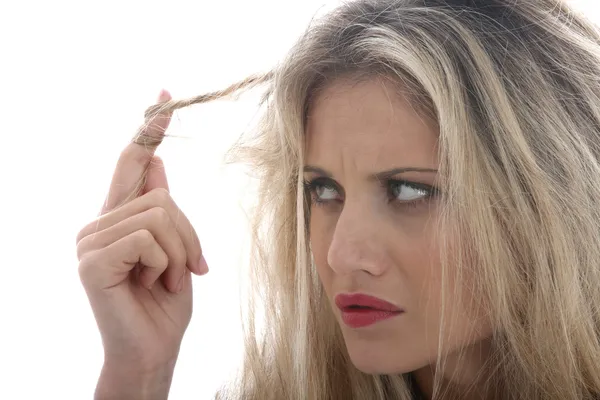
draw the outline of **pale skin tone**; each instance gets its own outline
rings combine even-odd
[[[321,178],[313,188],[324,203],[311,206],[310,239],[321,282],[331,301],[338,292],[361,292],[379,297],[405,309],[404,315],[365,328],[350,329],[341,322],[338,309],[333,306],[352,360],[357,368],[367,373],[396,374],[415,371],[418,383],[427,396],[431,394],[431,363],[435,361],[440,304],[439,287],[441,279],[437,263],[438,248],[432,232],[437,210],[433,190],[437,167],[435,130],[416,115],[410,106],[390,88],[375,80],[352,85],[340,80],[324,90],[312,105],[307,132],[307,149],[305,165],[313,168],[303,176],[308,181]],[[180,344],[192,314],[192,291],[191,274],[202,275],[208,272],[198,237],[190,222],[171,197],[162,161],[145,147],[131,143],[121,154],[104,204],[98,217],[82,228],[76,238],[80,277],[89,299],[103,340],[105,359],[95,398],[162,399],[167,397]],[[460,319],[450,334],[449,354],[460,345],[472,349],[468,354],[469,364],[456,379],[467,383],[485,359],[485,339],[491,330],[483,317]],[[120,207],[116,208],[133,190],[146,166],[150,167],[142,194]],[[170,121],[170,115],[158,115],[150,124],[148,134],[163,135]],[[467,341],[464,333],[475,326],[478,336]],[[420,171],[385,173],[396,168],[416,168]],[[170,100],[168,92],[161,92],[159,102]]]
[[[313,183],[310,187],[313,200],[310,221],[310,240],[317,270],[341,328],[351,358],[356,367],[366,373],[395,374],[415,371],[417,381],[426,395],[431,395],[431,366],[438,353],[438,335],[441,305],[441,271],[439,263],[439,248],[434,232],[439,211],[436,194],[437,146],[437,132],[434,125],[418,115],[393,86],[380,79],[358,82],[340,79],[324,89],[312,105],[308,120],[304,180]],[[376,296],[405,310],[405,314],[362,328],[351,328],[343,323],[339,310],[333,303],[334,296],[341,292],[358,292]],[[467,384],[485,359],[485,339],[492,332],[483,314],[468,319],[460,313],[445,351],[450,354],[460,346],[473,348],[468,356],[469,362],[454,379]],[[469,329],[476,330],[476,336],[468,338]],[[409,171],[396,173],[397,168]]]
[[[77,235],[77,253],[79,261],[79,273],[93,310],[102,338],[105,356],[104,364],[96,391],[96,399],[126,398],[131,399],[152,399],[167,398],[172,375],[182,338],[192,315],[192,294],[191,273],[202,275],[208,271],[197,235],[189,221],[170,196],[165,170],[161,160],[151,151],[133,142],[124,149],[117,164],[105,203],[98,218],[86,225]],[[159,115],[149,123],[149,134],[154,136],[163,135],[170,121],[170,115]],[[115,209],[134,189],[144,169],[150,165],[145,186],[141,195],[123,206]],[[158,102],[170,100],[170,94],[162,91]],[[146,268],[135,267],[140,261]]]

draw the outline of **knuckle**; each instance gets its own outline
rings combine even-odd
[[[95,252],[91,252],[82,257],[79,264],[78,268],[78,272],[80,277],[82,281],[85,281],[88,276],[90,275],[90,271],[94,270],[98,262],[98,257]]]
[[[157,268],[158,268],[163,271],[167,269],[170,260],[168,255],[163,251],[160,251],[156,253],[155,259]]]
[[[82,260],[87,252],[88,251],[88,247],[87,242],[88,242],[87,237],[77,241],[76,249],[77,257],[78,261],[82,261]]]
[[[76,245],[78,245],[80,241],[81,241],[84,236],[83,231],[83,229],[79,231],[76,236],[76,240],[75,241]]]
[[[148,247],[152,245],[154,241],[154,237],[150,231],[146,229],[140,229],[132,234],[132,238],[135,243],[135,246],[139,248],[143,248]]]
[[[91,223],[89,223],[86,225],[77,233],[76,238],[76,244],[78,244],[88,236],[91,229],[90,230],[90,226],[93,224]]]
[[[149,212],[151,216],[151,219],[155,222],[161,227],[163,227],[170,224],[172,222],[168,213],[164,208],[160,207],[155,207],[151,209],[150,208]]]
[[[151,191],[153,196],[156,200],[155,200],[157,204],[163,205],[167,205],[171,204],[172,200],[171,196],[169,192],[166,188],[156,188]]]

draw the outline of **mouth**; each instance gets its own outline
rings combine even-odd
[[[341,294],[336,296],[335,301],[336,305],[340,309],[343,322],[348,326],[352,328],[359,328],[369,326],[381,321],[389,319],[403,314],[404,310],[384,300],[371,296],[363,294]]]
[[[347,307],[346,307],[342,310],[346,311],[359,310],[376,310],[376,308],[374,308],[367,306],[355,305],[351,305]]]

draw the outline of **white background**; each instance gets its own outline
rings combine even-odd
[[[178,99],[222,88],[253,73],[267,70],[282,57],[314,16],[329,10],[338,0],[128,1],[0,0],[0,399],[91,399],[102,360],[101,340],[78,277],[75,244],[76,233],[97,215],[109,184],[116,159],[142,119],[143,112],[164,86]],[[235,102],[222,101],[177,112],[169,133],[190,137],[166,139],[157,152],[165,161],[172,195],[198,231],[211,271],[206,277],[195,277],[195,314],[185,337],[172,386],[170,399],[208,399],[225,379],[240,355],[236,283],[237,269],[244,261],[247,226],[240,205],[249,182],[238,168],[222,168],[223,153],[255,119],[258,92]],[[593,0],[577,0],[594,16],[599,15]]]

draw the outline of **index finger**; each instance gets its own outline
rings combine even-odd
[[[111,182],[107,196],[99,215],[103,215],[140,195],[145,183],[145,179],[148,166],[170,122],[171,116],[171,112],[161,112],[143,124],[136,136],[142,135],[151,140],[158,139],[153,145],[146,145],[133,142],[128,145],[122,152],[117,163]],[[171,96],[167,90],[161,90],[157,102],[162,103],[171,100]]]

